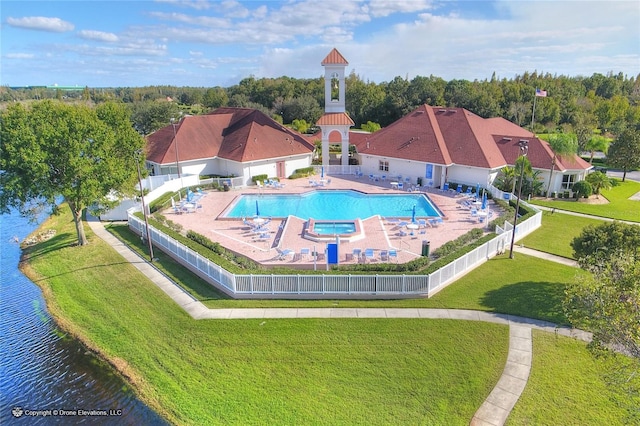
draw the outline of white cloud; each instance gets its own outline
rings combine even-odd
[[[53,32],[62,32],[71,31],[74,29],[74,25],[70,22],[64,21],[59,18],[41,17],[34,16],[19,18],[8,17],[6,21],[8,25],[15,27],[30,29]]]
[[[150,12],[149,15],[158,19],[173,22],[177,22],[189,25],[193,25],[209,27],[217,27],[226,28],[230,26],[230,23],[227,19],[207,16],[194,16],[185,14],[157,12]]]
[[[371,0],[367,6],[373,17],[385,17],[395,13],[412,13],[432,9],[432,0]]]
[[[155,0],[156,2],[163,3],[172,4],[177,6],[191,8],[197,10],[203,10],[210,9],[211,5],[208,0]]]
[[[14,59],[32,59],[36,56],[34,54],[22,53],[9,53],[3,56],[7,57],[5,58]]]
[[[117,35],[113,33],[99,31],[89,30],[82,30],[78,32],[78,36],[84,39],[100,41],[107,42],[117,42],[119,39]]]

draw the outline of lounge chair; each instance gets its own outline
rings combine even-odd
[[[365,249],[365,260],[368,260],[373,261],[375,258],[374,250],[370,248],[366,248],[368,249]]]
[[[291,256],[295,254],[295,251],[290,249],[286,249],[282,250],[278,248],[276,248],[277,251],[279,255],[278,254],[277,260],[286,260],[284,259],[288,256]]]
[[[310,249],[308,248],[304,248],[300,249],[300,259],[306,258],[308,257],[310,253]]]
[[[358,248],[354,248],[352,251],[352,255],[356,262],[359,262],[362,254],[362,250]]]

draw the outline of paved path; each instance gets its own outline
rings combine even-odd
[[[506,365],[498,383],[475,414],[470,424],[476,426],[499,426],[504,424],[510,412],[515,405],[526,385],[531,370],[532,354],[532,329],[551,332],[585,341],[591,341],[591,334],[580,330],[561,327],[549,322],[509,315],[481,311],[454,309],[402,308],[257,308],[235,309],[210,309],[194,298],[186,291],[106,230],[101,222],[96,218],[89,216],[88,223],[95,234],[109,244],[129,262],[146,276],[194,319],[257,319],[280,318],[411,318],[450,319],[480,321],[509,325],[509,347]],[[538,255],[542,252],[531,251]],[[520,252],[527,252],[520,248]]]

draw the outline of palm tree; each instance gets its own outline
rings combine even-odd
[[[516,177],[516,173],[515,168],[506,166],[501,169],[499,174],[494,183],[495,187],[505,192],[510,191],[515,192]]]
[[[577,140],[575,135],[564,133],[558,133],[550,135],[548,143],[553,152],[549,180],[546,193],[549,197],[554,170],[556,165],[556,158],[576,154],[577,150]]]
[[[516,159],[515,168],[514,166],[515,173],[517,177],[517,181],[519,182],[521,176],[523,176],[523,185],[524,183],[524,178],[529,177],[532,173],[532,169],[531,164],[527,156],[520,156]],[[515,186],[516,182],[514,182],[513,192],[515,193]],[[517,196],[521,198],[520,192]]]
[[[612,180],[604,173],[597,171],[590,174],[584,179],[592,185],[593,189],[595,195],[599,195],[600,190],[604,190],[612,188]]]
[[[598,151],[607,154],[609,146],[612,142],[603,136],[599,135],[595,135],[590,138],[585,147],[586,150],[590,152],[590,158],[589,162],[592,163],[594,156],[595,152]]]

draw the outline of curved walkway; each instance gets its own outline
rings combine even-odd
[[[162,290],[194,319],[255,319],[278,318],[404,318],[453,319],[492,322],[509,326],[509,347],[507,359],[502,375],[495,387],[475,414],[470,424],[476,426],[502,426],[519,398],[526,385],[531,368],[532,356],[532,329],[555,333],[585,341],[591,341],[591,334],[580,330],[561,327],[549,322],[509,315],[480,311],[455,309],[403,308],[276,308],[212,309],[208,308],[131,249],[107,231],[98,219],[88,215],[88,223],[95,234],[109,244],[128,261]]]

